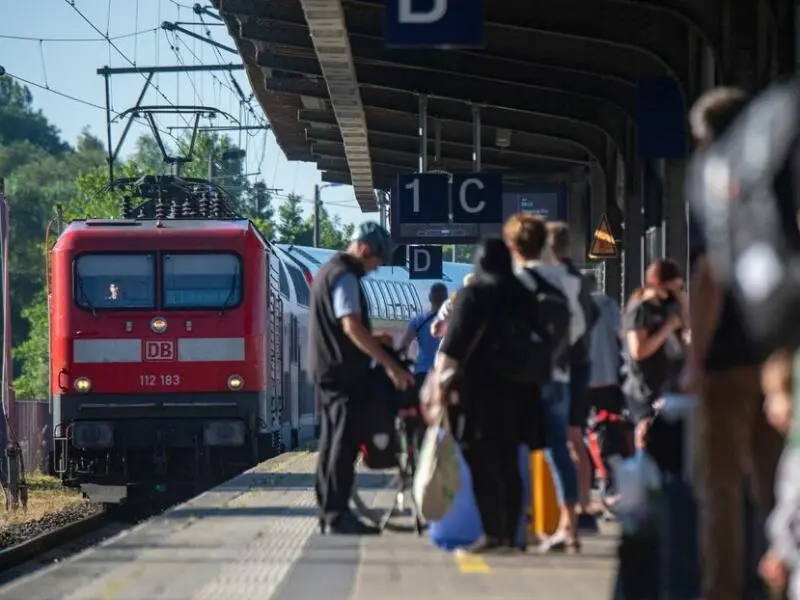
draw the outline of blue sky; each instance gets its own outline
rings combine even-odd
[[[238,55],[215,50],[210,45],[179,33],[176,38],[160,29],[163,21],[184,21],[186,29],[204,35],[206,30],[192,10],[193,2],[172,0],[32,0],[25,2],[4,2],[0,24],[0,64],[9,74],[90,103],[86,104],[32,86],[35,104],[59,129],[66,140],[73,143],[84,127],[105,141],[104,80],[95,71],[102,66],[127,67],[131,64],[104,39],[105,34],[127,58],[138,66],[240,63]],[[259,173],[269,186],[283,190],[282,194],[295,192],[307,198],[306,211],[310,210],[314,184],[321,180],[314,163],[287,162],[271,133],[257,132],[251,136],[241,133],[241,146],[248,151],[247,173]],[[226,73],[157,74],[153,81],[171,104],[199,104],[216,107],[238,118],[240,113],[238,98]],[[364,214],[359,209],[350,186],[324,188],[321,198],[329,212],[353,223],[378,218],[375,214]],[[120,112],[134,105],[144,83],[142,74],[112,76],[112,109]],[[203,17],[213,39],[227,46],[234,46],[226,28],[213,18]],[[138,135],[147,131],[144,126],[135,124],[122,151],[123,156],[129,154]],[[159,119],[160,129],[184,125],[179,116],[168,115]],[[168,101],[152,88],[142,104],[168,105]],[[243,70],[232,73],[247,97],[251,90]],[[254,99],[251,104],[258,118],[263,118],[262,110]],[[112,131],[115,144],[122,130],[122,125],[115,125]],[[240,134],[234,131],[232,138],[238,143]],[[201,5],[211,5],[205,0],[200,0]]]

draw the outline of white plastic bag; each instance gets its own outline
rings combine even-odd
[[[423,517],[428,521],[440,521],[450,509],[460,486],[460,471],[455,440],[452,435],[446,412],[440,408],[438,417],[434,423],[427,428],[421,448],[413,484],[413,496]]]
[[[615,479],[620,497],[615,509],[620,515],[622,519],[623,530],[627,533],[633,533],[645,527],[653,512],[656,500],[661,490],[662,483],[659,469],[651,457],[644,450],[638,450],[633,457],[620,461],[616,465]]]

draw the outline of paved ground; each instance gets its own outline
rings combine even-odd
[[[338,538],[317,535],[313,487],[314,453],[284,454],[193,500],[72,558],[0,588],[0,600],[24,598],[28,600],[156,600],[269,600],[338,600],[479,598],[595,600],[610,597],[613,537],[610,533],[587,540],[583,555],[574,557],[529,555],[466,560],[438,550],[410,531],[390,531],[378,538]],[[363,499],[378,506],[389,506],[391,497],[384,489],[389,478],[371,473],[360,476]]]

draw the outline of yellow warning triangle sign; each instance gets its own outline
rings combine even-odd
[[[589,259],[613,259],[618,257],[616,241],[611,232],[609,222],[605,213],[601,218],[599,226],[594,230],[592,245],[589,254]]]

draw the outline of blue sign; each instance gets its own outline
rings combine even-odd
[[[449,221],[449,177],[445,174],[413,173],[398,176],[396,209],[398,214],[400,224],[444,223]]]
[[[453,223],[457,224],[474,223],[503,223],[503,205],[502,198],[503,194],[502,177],[499,173],[468,173],[466,174],[454,174],[451,187]]]
[[[458,47],[477,48],[484,46],[485,0],[386,0],[386,18],[384,35],[387,46],[409,47],[450,48]]]
[[[513,213],[520,212],[538,215],[548,221],[568,221],[566,186],[559,184],[538,184],[526,186],[505,186],[503,191],[504,217],[508,218]]]
[[[408,246],[404,244],[398,244],[394,246],[392,254],[392,261],[390,266],[395,267],[401,267],[405,268],[407,265],[407,252]]]
[[[685,104],[680,84],[676,79],[666,76],[659,77],[652,76],[637,78],[636,104],[637,157],[647,159],[670,158],[684,158],[688,151],[687,120]]]
[[[410,251],[408,271],[410,279],[442,279],[443,275],[443,251],[441,246],[411,246]]]

